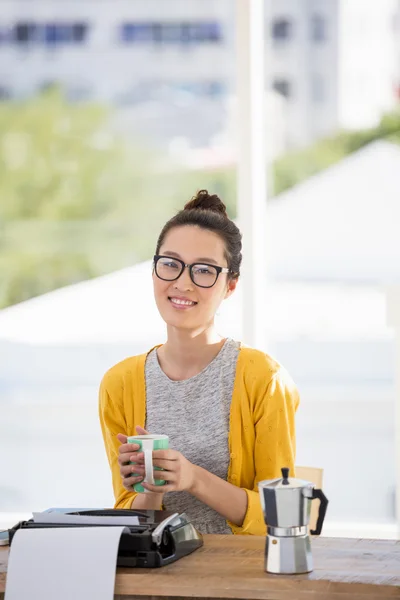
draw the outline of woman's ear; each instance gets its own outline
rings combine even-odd
[[[224,299],[226,299],[232,295],[232,294],[235,290],[238,283],[239,278],[235,278],[233,279],[229,279],[227,287],[226,295],[225,293]]]

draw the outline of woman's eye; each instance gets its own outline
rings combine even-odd
[[[169,268],[174,269],[178,268],[178,264],[175,262],[164,262],[161,264],[165,267]]]
[[[199,266],[194,269],[195,273],[199,275],[207,275],[211,274],[212,271],[211,270],[208,266]]]

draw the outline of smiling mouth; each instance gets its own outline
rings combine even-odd
[[[172,297],[168,297],[168,300],[175,306],[179,308],[188,308],[193,307],[197,305],[197,302],[192,301],[188,300],[184,300]]]

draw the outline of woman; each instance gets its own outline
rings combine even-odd
[[[265,534],[265,526],[257,488],[258,481],[281,476],[281,467],[294,469],[295,447],[295,412],[299,403],[297,390],[285,370],[265,353],[246,347],[231,339],[222,338],[215,330],[214,319],[220,303],[234,292],[239,279],[242,247],[240,231],[227,215],[225,206],[217,196],[201,190],[185,207],[166,223],[158,239],[153,271],[154,294],[158,309],[167,326],[167,342],[142,355],[129,358],[110,369],[103,378],[100,390],[100,418],[106,450],[111,468],[117,508],[163,509],[187,512],[196,527],[203,533]],[[136,495],[131,487],[144,478],[144,460],[136,445],[127,444],[127,437],[148,432],[169,435],[171,449],[153,451],[153,464],[165,470],[154,472],[154,477],[167,481],[163,486],[143,485],[149,493]]]

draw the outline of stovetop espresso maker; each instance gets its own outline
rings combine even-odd
[[[260,497],[268,532],[265,550],[265,570],[270,573],[283,574],[295,574],[311,572],[313,568],[310,539],[309,533],[316,536],[321,533],[328,503],[327,499],[321,489],[315,489],[313,483],[306,481],[289,477],[289,468],[282,468],[282,478],[258,482]],[[308,531],[312,500],[317,498],[320,500],[319,513],[315,530]]]

